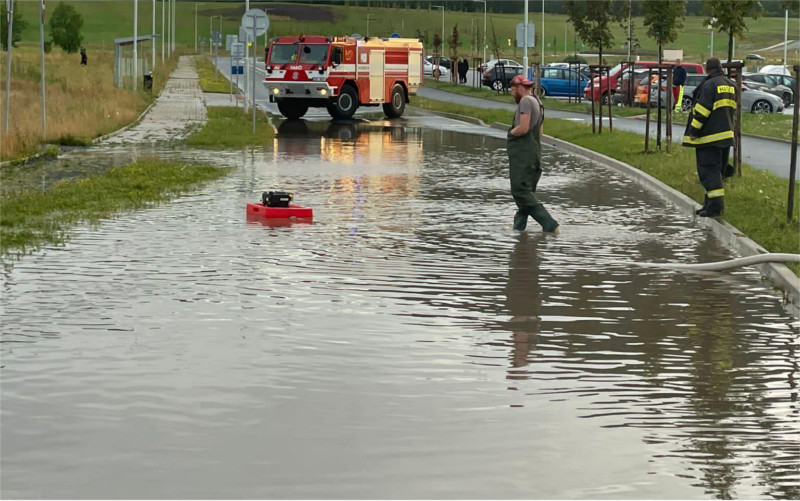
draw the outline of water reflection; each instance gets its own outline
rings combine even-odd
[[[731,256],[714,238],[658,198],[615,173],[548,148],[544,195],[565,226],[559,237],[508,231],[514,207],[509,194],[502,140],[453,132],[378,124],[295,121],[281,123],[273,151],[265,153],[169,151],[162,154],[204,156],[240,168],[230,176],[172,203],[118,217],[80,232],[68,246],[47,248],[4,271],[2,321],[2,481],[4,497],[198,497],[398,497],[607,498],[798,497],[797,322],[781,308],[780,298],[750,269],[727,274],[691,274],[626,266],[621,260],[704,262]],[[314,224],[267,229],[245,222],[241,211],[266,188],[295,191],[298,203],[315,208]]]

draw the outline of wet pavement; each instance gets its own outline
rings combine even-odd
[[[168,205],[121,215],[94,228],[79,228],[67,246],[46,248],[4,269],[2,281],[2,422],[1,495],[6,498],[664,498],[797,498],[800,494],[797,393],[798,323],[782,306],[782,298],[750,268],[722,274],[639,268],[624,262],[706,262],[733,257],[711,234],[662,199],[616,172],[546,147],[546,172],[540,184],[541,197],[564,228],[561,236],[514,232],[503,140],[433,116],[367,123],[282,122],[272,151],[208,152],[188,149],[94,148],[72,161],[102,162],[148,153],[236,167],[232,174]],[[315,212],[313,223],[246,220],[245,205],[266,189],[288,189]]]

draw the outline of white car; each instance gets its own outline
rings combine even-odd
[[[447,68],[440,66],[435,66],[427,60],[423,60],[424,66],[423,72],[425,76],[430,76],[434,78],[439,77],[449,77],[450,72]]]
[[[787,75],[791,76],[791,73],[789,71],[788,66],[782,65],[766,65],[759,70],[759,73],[770,74]]]
[[[516,61],[508,59],[493,59],[485,63],[480,66],[480,70],[482,73],[490,70],[499,63],[503,63],[507,67],[517,67],[522,68],[522,64]]]

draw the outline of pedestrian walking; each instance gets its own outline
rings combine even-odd
[[[87,55],[85,47],[81,47],[80,50],[80,54],[81,60],[80,64],[82,65],[86,65],[88,64],[87,59]]]
[[[464,72],[463,83],[467,83],[468,79],[467,78],[469,70],[469,63],[467,57],[463,58],[464,64]]]
[[[686,69],[681,66],[681,60],[676,58],[673,74],[673,86],[672,90],[673,94],[673,102],[675,105],[675,111],[681,111],[682,107],[683,92],[686,81],[687,73]]]
[[[536,197],[536,189],[542,174],[541,147],[541,129],[544,118],[544,111],[539,99],[532,95],[533,82],[518,74],[510,81],[511,93],[518,105],[512,128],[507,134],[507,150],[509,158],[511,192],[518,208],[514,218],[514,230],[526,230],[528,217],[533,217],[542,227],[543,231],[558,234],[560,226]]]
[[[728,162],[730,147],[734,145],[733,115],[737,106],[734,85],[723,73],[720,60],[716,58],[708,58],[705,68],[707,75],[693,92],[692,107],[683,139],[683,145],[696,148],[696,158],[699,180],[706,191],[703,207],[695,213],[702,217],[718,217],[723,214],[724,202],[723,174]]]

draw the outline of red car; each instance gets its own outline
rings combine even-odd
[[[617,87],[617,81],[624,71],[627,71],[629,65],[625,63],[621,63],[610,69],[610,83],[608,77],[604,76],[600,77],[596,77],[584,88],[584,98],[598,101],[602,95],[602,103],[607,104],[610,97]],[[702,65],[697,63],[687,63],[685,62],[680,65],[685,68],[688,74],[703,74],[704,70]],[[654,61],[640,61],[634,63],[634,71],[659,65]],[[669,61],[664,64],[672,64]]]

